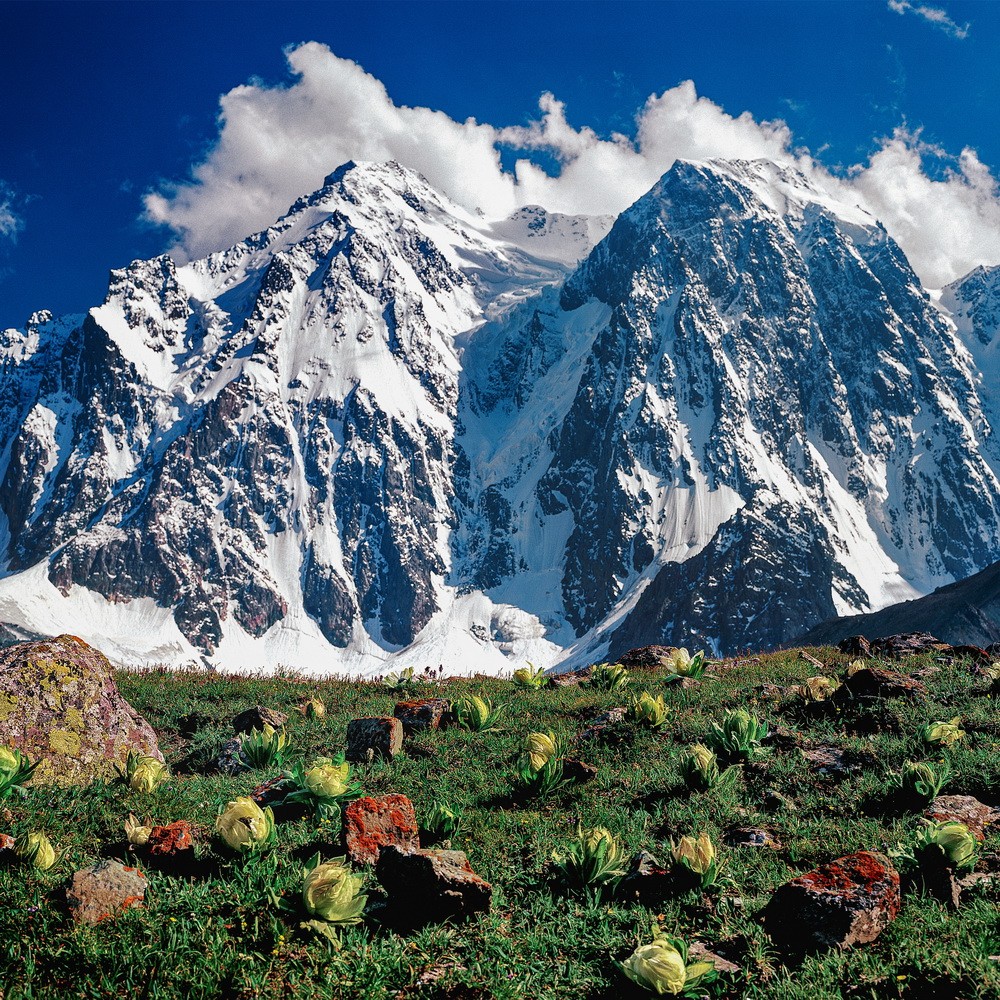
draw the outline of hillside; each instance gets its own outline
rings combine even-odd
[[[984,648],[1000,641],[1000,562],[971,577],[938,589],[925,597],[893,605],[874,613],[832,619],[810,630],[798,640],[800,644],[813,645],[835,644],[845,638],[860,634],[870,639],[916,631],[926,631],[945,642],[957,645],[968,644]]]
[[[422,822],[435,801],[461,809],[465,819],[454,843],[494,889],[491,911],[470,921],[406,930],[388,920],[377,881],[367,873],[368,910],[362,923],[337,931],[335,947],[284,917],[268,895],[297,899],[304,863],[318,850],[326,861],[343,853],[339,825],[292,817],[279,822],[275,849],[239,863],[222,852],[210,832],[219,807],[274,775],[273,768],[229,778],[212,770],[236,714],[257,703],[289,713],[290,759],[305,760],[342,750],[349,719],[391,712],[399,695],[378,682],[312,681],[302,677],[224,677],[201,672],[120,673],[120,690],[154,724],[173,775],[150,794],[100,782],[74,790],[29,789],[5,804],[3,831],[44,830],[69,857],[52,873],[0,866],[1,989],[5,1000],[129,995],[168,998],[395,998],[453,1000],[593,1000],[637,996],[615,966],[650,937],[650,922],[729,961],[709,992],[715,997],[803,1000],[832,997],[988,998],[1000,993],[996,907],[1000,895],[989,875],[1000,867],[995,834],[989,830],[976,871],[984,875],[965,889],[957,912],[904,882],[902,911],[873,943],[794,959],[775,948],[761,926],[761,911],[776,888],[794,876],[847,853],[913,843],[922,809],[894,798],[892,777],[907,760],[949,758],[953,774],[945,789],[1000,805],[996,705],[965,661],[919,657],[892,666],[920,676],[929,694],[854,704],[805,703],[792,686],[813,675],[843,676],[847,659],[829,649],[810,649],[822,669],[792,651],[715,664],[695,685],[668,684],[662,670],[635,668],[625,692],[600,692],[587,684],[530,691],[495,677],[416,682],[407,695],[488,696],[507,710],[496,731],[476,733],[455,726],[413,738],[397,758],[354,767],[365,795],[409,795]],[[721,880],[704,890],[663,886],[642,903],[626,888],[574,893],[554,877],[550,856],[572,844],[578,826],[607,826],[627,857],[644,849],[667,861],[672,838],[706,831],[718,849]],[[158,821],[190,820],[196,837],[193,862],[140,860],[150,884],[145,906],[92,928],[73,929],[59,902],[69,873],[100,857],[131,858],[123,839],[128,813]],[[732,708],[747,708],[771,724],[771,734],[724,786],[703,793],[686,788],[679,769],[685,749]],[[550,730],[598,772],[595,780],[540,799],[514,795],[510,779],[526,733]],[[620,722],[593,741],[574,742],[588,721],[644,690],[663,695],[670,711],[662,733]],[[948,750],[927,750],[917,738],[920,725],[960,714],[966,736]],[[328,706],[325,718],[306,718],[294,711],[301,698],[317,694]]]

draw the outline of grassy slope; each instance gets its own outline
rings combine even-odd
[[[119,676],[121,691],[155,726],[176,777],[148,797],[100,783],[74,790],[35,788],[11,803],[4,830],[44,829],[71,855],[60,873],[46,876],[15,869],[0,872],[0,977],[4,1000],[42,996],[255,997],[618,997],[625,989],[613,963],[647,940],[651,918],[690,940],[736,945],[744,971],[719,985],[718,996],[787,998],[1000,995],[1000,973],[991,956],[1000,952],[995,890],[983,889],[955,915],[931,899],[908,896],[900,916],[872,946],[812,958],[792,970],[778,962],[754,917],[777,885],[820,862],[857,849],[883,849],[909,837],[919,826],[916,815],[885,816],[873,805],[886,793],[888,772],[923,755],[914,733],[926,721],[962,714],[968,736],[949,754],[957,775],[945,791],[996,798],[1000,771],[994,702],[977,694],[966,664],[947,666],[928,681],[932,696],[925,705],[890,704],[901,720],[900,735],[846,737],[840,718],[806,721],[795,706],[761,698],[762,683],[786,684],[817,672],[793,652],[719,667],[693,691],[669,687],[654,675],[634,675],[630,691],[663,691],[674,712],[665,735],[640,732],[622,744],[590,747],[581,755],[600,768],[599,780],[542,803],[511,804],[507,775],[526,731],[551,728],[568,740],[594,715],[624,699],[579,688],[524,693],[503,680],[478,678],[444,684],[447,697],[483,692],[510,705],[503,731],[481,735],[452,728],[423,741],[438,751],[434,757],[407,756],[357,769],[367,794],[400,792],[412,797],[420,817],[436,797],[465,809],[466,825],[457,844],[495,888],[493,913],[466,926],[436,926],[404,937],[370,922],[343,932],[341,951],[296,936],[266,902],[268,889],[297,891],[303,860],[319,847],[327,858],[338,853],[337,832],[306,820],[281,825],[278,849],[246,866],[209,865],[200,877],[185,879],[152,872],[148,906],[95,929],[74,929],[57,904],[67,874],[100,856],[121,853],[122,824],[129,811],[164,822],[184,817],[209,829],[220,804],[252,788],[265,774],[229,778],[201,773],[231,731],[228,722],[238,710],[259,703],[291,712],[289,727],[297,752],[308,758],[342,749],[346,724],[351,717],[391,713],[396,696],[379,686],[336,681],[308,684],[293,678],[224,678],[211,675],[155,673]],[[571,840],[577,823],[608,826],[632,850],[647,848],[662,856],[669,837],[706,829],[718,843],[727,824],[768,823],[784,843],[784,850],[721,849],[732,884],[713,898],[694,893],[666,901],[654,912],[634,902],[567,897],[547,883],[544,868],[551,851]],[[839,784],[817,778],[797,749],[770,750],[762,767],[725,791],[688,795],[676,774],[681,754],[726,707],[752,706],[771,721],[827,742],[876,752],[878,763]],[[316,690],[329,706],[326,719],[309,722],[292,710],[301,696]],[[774,787],[797,800],[798,810],[768,814],[761,809],[763,790]],[[814,650],[834,673],[845,660],[830,650]],[[192,712],[199,714],[197,734],[189,734]],[[198,854],[213,860],[207,837]],[[915,659],[905,669],[917,670],[930,661]]]

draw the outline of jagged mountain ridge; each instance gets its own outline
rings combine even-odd
[[[585,254],[608,224],[526,210],[495,226],[464,212],[398,165],[346,164],[268,231],[180,269],[167,256],[114,272],[106,303],[75,322],[36,315],[25,331],[4,334],[0,427],[11,444],[0,456],[0,528],[7,540],[0,620],[44,632],[80,621],[124,660],[207,658],[226,666],[284,663],[374,673],[390,662],[495,670],[526,657],[545,664],[616,652],[642,641],[699,641],[719,650],[781,642],[815,621],[927,591],[1000,558],[996,527],[1000,490],[989,400],[961,329],[923,291],[901,252],[874,220],[812,188],[804,176],[764,163],[677,164]]]

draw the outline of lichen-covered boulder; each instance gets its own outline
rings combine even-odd
[[[75,923],[94,925],[115,917],[129,909],[142,906],[148,882],[137,868],[124,866],[119,861],[104,859],[88,868],[75,873],[66,892],[67,904]]]
[[[75,636],[63,635],[52,639],[19,643],[0,651],[0,744],[10,745],[41,762],[32,779],[34,783],[75,784],[113,775],[115,765],[123,762],[130,749],[163,760],[155,734],[147,722],[123,699],[114,682],[111,664],[103,654]]]

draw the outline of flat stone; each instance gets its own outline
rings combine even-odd
[[[949,644],[945,643],[928,633],[918,632],[911,632],[892,635],[876,639],[871,642],[872,655],[895,658],[943,651],[949,648]]]
[[[779,851],[782,847],[781,842],[775,838],[771,831],[765,827],[742,826],[728,828],[725,834],[725,841],[728,845],[736,847],[766,848]]]
[[[63,635],[49,640],[17,643],[0,651],[0,742],[41,761],[33,776],[33,784],[82,784],[98,778],[113,778],[117,767],[123,765],[129,750],[163,760],[155,733],[144,718],[129,705],[117,689],[111,664],[102,653],[75,636]]]
[[[586,678],[588,671],[572,671],[568,672],[547,675],[547,685],[552,688],[561,688],[579,685]]]
[[[355,719],[349,722],[347,732],[347,745],[346,760],[353,762],[368,762],[378,757],[390,759],[398,753],[403,744],[403,727],[401,721],[393,716]]]
[[[128,909],[142,905],[148,883],[145,877],[134,867],[127,867],[114,860],[102,860],[88,868],[75,873],[66,892],[68,906],[75,922],[93,925],[114,917]]]
[[[282,728],[288,720],[287,714],[263,706],[257,705],[237,715],[232,721],[234,733],[240,734],[249,733],[254,730],[263,730],[264,726],[268,725],[277,730]]]
[[[833,746],[819,746],[801,751],[813,770],[820,774],[839,779],[861,771],[865,765],[870,766],[876,762],[873,755]]]
[[[418,826],[413,805],[405,795],[391,794],[379,797],[363,797],[349,803],[344,810],[345,841],[349,860],[355,864],[373,864],[377,862],[382,849],[390,844],[406,854],[419,849]]]
[[[179,820],[169,824],[152,827],[146,846],[148,853],[153,857],[168,857],[191,852],[194,845],[193,834],[189,823],[185,820]]]
[[[406,737],[418,732],[438,730],[442,720],[449,707],[449,702],[445,699],[435,698],[404,701],[397,703],[393,715],[401,721]]]
[[[593,719],[577,737],[578,741],[585,742],[589,740],[603,738],[609,735],[612,730],[624,723],[628,710],[624,707],[614,707]]]
[[[979,841],[985,840],[986,826],[1000,822],[1000,811],[989,806],[972,796],[966,795],[944,795],[936,798],[931,802],[924,814],[927,818],[936,821],[957,821],[966,825]]]
[[[730,975],[739,973],[741,969],[739,965],[710,950],[700,942],[694,942],[689,947],[688,954],[690,961],[710,961],[718,973]]]
[[[473,871],[464,852],[428,849],[406,853],[391,845],[381,848],[376,868],[376,877],[388,894],[390,905],[398,916],[415,925],[455,918],[462,919],[490,909],[493,887]]]
[[[777,945],[790,951],[803,952],[835,948],[843,949],[873,941],[898,914],[901,902],[899,874],[887,858],[874,852],[862,851],[839,858],[797,877],[777,889],[761,914],[765,929]]]

